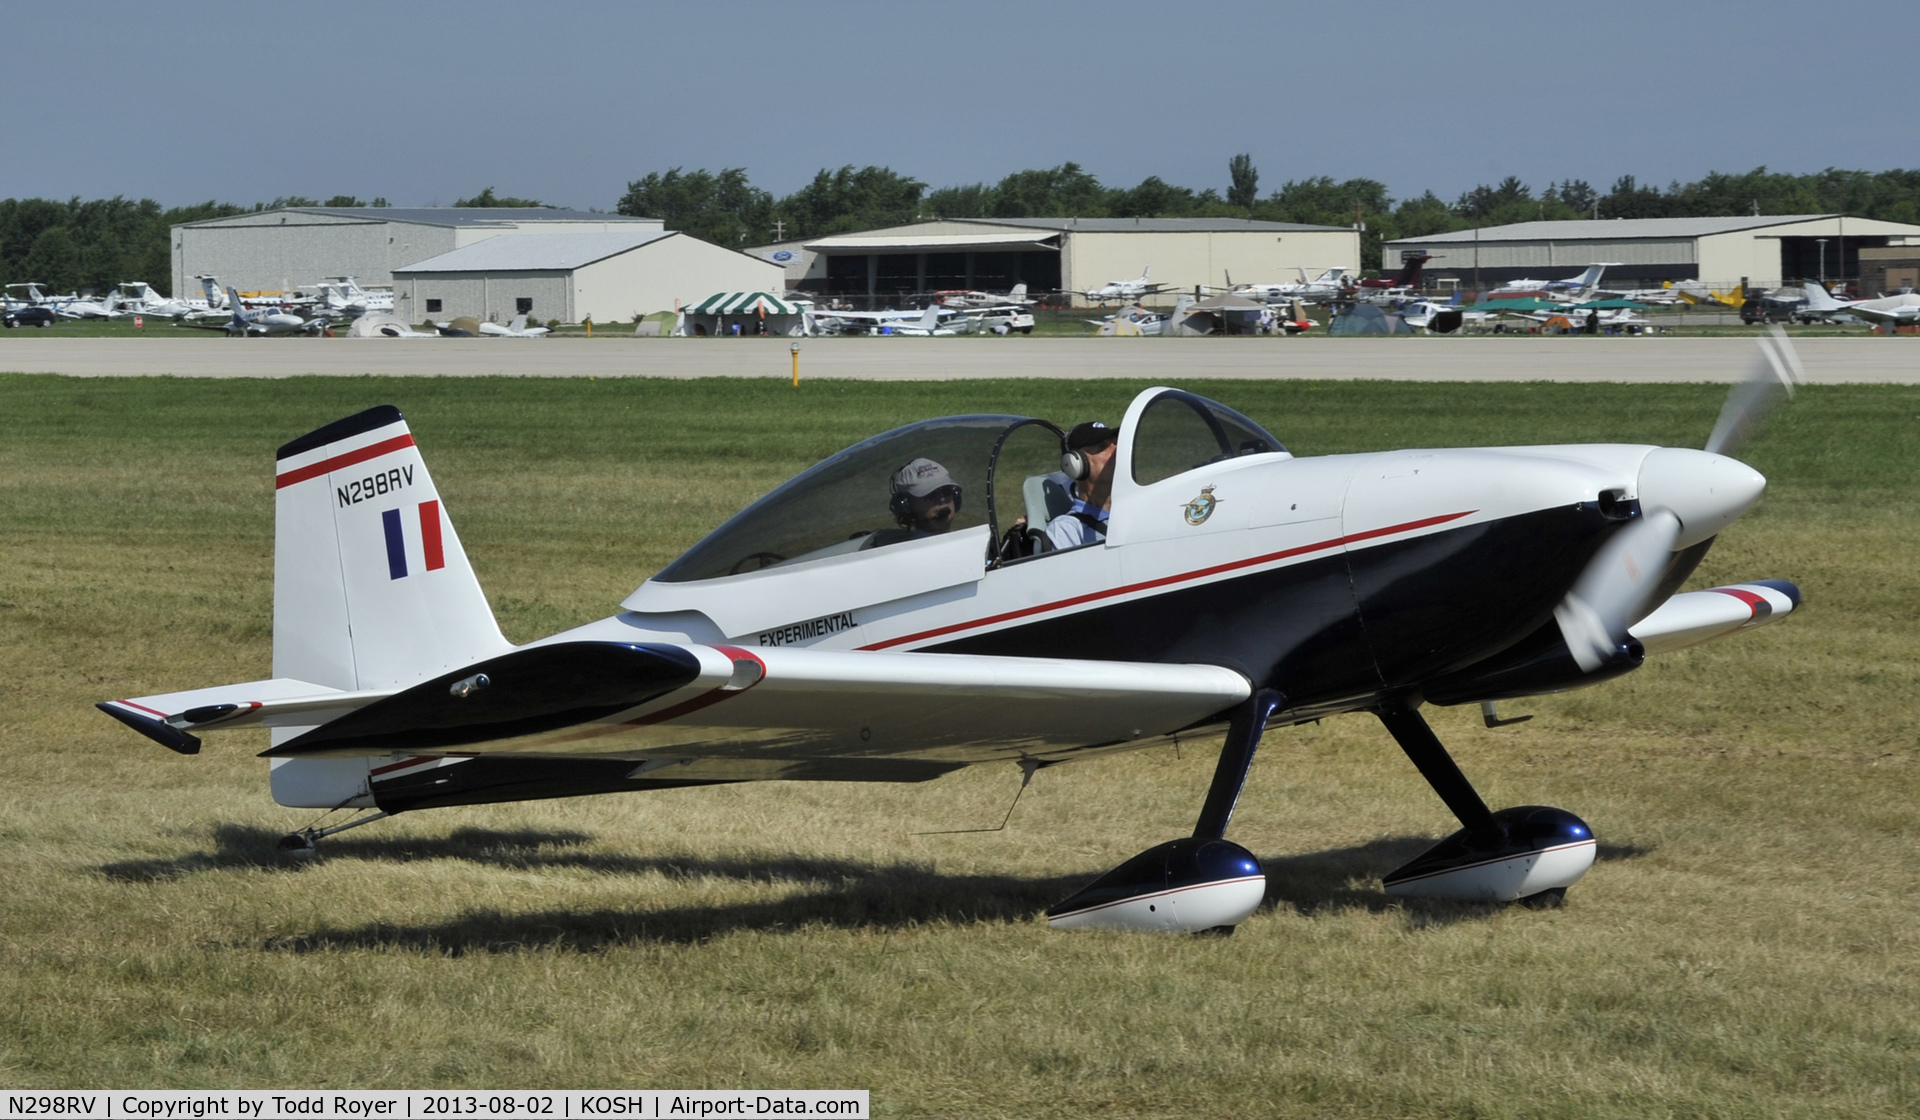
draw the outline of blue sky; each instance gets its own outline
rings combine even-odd
[[[1150,174],[1190,187],[1225,187],[1230,155],[1251,152],[1265,193],[1292,177],[1379,178],[1400,198],[1431,188],[1444,197],[1514,174],[1534,186],[1581,177],[1603,190],[1621,173],[1660,184],[1719,170],[1920,167],[1920,120],[1905,89],[1912,45],[1861,10],[1823,20],[1806,4],[1018,4],[977,0],[943,5],[492,3],[258,5],[151,0],[142,4],[10,5],[0,55],[0,197],[154,197],[168,206],[212,199],[249,203],[289,194],[383,196],[396,205],[445,204],[483,188],[572,206],[612,209],[630,179],[665,168],[745,166],[756,184],[786,194],[823,166],[882,164],[937,186],[996,179],[1013,170],[1076,161],[1109,185],[1131,186]]]

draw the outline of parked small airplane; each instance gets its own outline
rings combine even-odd
[[[227,291],[229,313],[224,320],[200,315],[181,320],[180,325],[199,329],[222,330],[230,336],[263,336],[302,333],[317,334],[331,326],[330,321],[325,315],[308,318],[276,306],[248,308],[234,289],[229,287]]]
[[[1436,257],[1424,253],[1406,258],[1401,271],[1393,277],[1361,278],[1343,291],[1344,298],[1355,298],[1373,302],[1386,302],[1417,296],[1424,264]]]
[[[1646,657],[1776,622],[1801,602],[1792,583],[1762,580],[1676,594],[1720,534],[1758,501],[1766,479],[1727,455],[1791,388],[1797,361],[1778,333],[1764,340],[1757,375],[1732,391],[1704,450],[1613,444],[1402,451],[1295,458],[1260,424],[1220,403],[1167,386],[1139,392],[1097,461],[1045,419],[959,415],[896,428],[822,460],[724,523],[625,599],[619,614],[516,648],[504,638],[401,412],[381,405],[319,427],[278,449],[272,679],[99,703],[102,712],[181,754],[197,753],[206,730],[268,726],[272,796],[283,805],[373,814],[290,834],[281,846],[308,854],[322,837],[405,810],[770,779],[916,782],[981,762],[1015,763],[1023,772],[1148,746],[1226,739],[1192,835],[1151,847],[1048,911],[1052,926],[1192,931],[1232,928],[1261,905],[1266,879],[1253,853],[1223,838],[1264,730],[1349,712],[1374,714],[1462,826],[1383,881],[1388,894],[1552,905],[1594,863],[1595,833],[1573,812],[1536,805],[1490,810],[1427,724],[1421,706],[1477,703],[1493,727],[1497,701],[1589,686],[1636,670]],[[1044,532],[1063,478],[1082,478],[1112,493],[1104,536],[1058,551]]]
[[[818,330],[826,334],[897,334],[897,328],[918,324],[924,321],[929,310],[941,317],[943,309],[937,306],[921,309],[867,311],[836,310],[813,313]],[[965,313],[947,311],[943,317],[951,325],[956,318],[964,322]]]
[[[444,336],[437,330],[429,331],[416,330],[397,316],[381,312],[371,312],[354,319],[347,331],[349,337],[422,338],[436,338]]]
[[[57,314],[64,318],[83,320],[110,320],[130,318],[132,313],[120,310],[117,293],[111,292],[97,298],[74,298],[62,301],[56,305]]]
[[[485,336],[500,337],[533,338],[551,333],[550,328],[543,326],[527,326],[529,315],[523,313],[518,315],[506,326],[491,322],[478,322],[478,333]]]
[[[1232,294],[1273,304],[1283,303],[1296,299],[1312,302],[1323,302],[1338,298],[1343,290],[1347,269],[1342,265],[1324,270],[1312,279],[1308,278],[1304,267],[1298,269],[1301,278],[1298,283],[1248,284],[1233,285],[1228,276],[1229,288]]]
[[[163,296],[145,282],[121,282],[118,288],[118,310],[130,314],[160,318],[179,318],[208,309],[206,304]]]
[[[1098,288],[1078,293],[1091,302],[1104,303],[1112,301],[1135,302],[1166,289],[1168,285],[1151,283],[1150,278],[1150,266],[1146,266],[1139,278],[1131,280],[1113,280]]]
[[[391,313],[395,307],[392,290],[369,291],[360,287],[353,276],[325,277],[319,286],[319,302],[329,313],[343,317],[355,317],[371,312]]]
[[[1442,303],[1430,300],[1412,301],[1401,306],[1399,313],[1408,326],[1417,331],[1422,330],[1434,334],[1454,333],[1469,324],[1484,325],[1498,318],[1495,313],[1470,309],[1462,305],[1460,293],[1456,291],[1451,301]]]
[[[1848,301],[1837,299],[1819,281],[1806,281],[1803,286],[1807,299],[1804,316],[1830,321],[1841,315],[1848,315],[1872,324],[1893,327],[1920,324],[1920,294],[1905,293],[1869,300]]]
[[[1096,328],[1095,335],[1100,337],[1159,336],[1171,331],[1186,318],[1194,301],[1191,296],[1181,296],[1171,313],[1150,311],[1143,306],[1122,307],[1113,314],[1099,319],[1084,320]]]
[[[1651,321],[1637,314],[1638,307],[1588,307],[1580,305],[1569,305],[1558,309],[1546,309],[1523,313],[1522,317],[1546,325],[1553,325],[1556,319],[1574,331],[1585,331],[1591,318],[1593,327],[1598,331],[1652,327]]]
[[[1569,302],[1581,302],[1588,299],[1598,288],[1606,268],[1618,266],[1619,262],[1592,263],[1576,277],[1560,280],[1516,279],[1489,291],[1486,297],[1498,299],[1516,298],[1523,294],[1535,294],[1540,298]]]
[[[1726,293],[1716,292],[1700,281],[1681,281],[1672,284],[1670,291],[1679,301],[1692,305],[1716,304],[1737,309],[1743,305],[1746,295],[1744,284],[1738,284]]]
[[[933,302],[943,307],[960,310],[993,310],[1010,307],[1023,308],[1030,307],[1038,301],[1027,298],[1027,284],[1020,283],[1013,286],[1009,292],[1001,294],[973,290],[955,291],[940,291],[932,293]]]
[[[930,337],[949,337],[957,335],[963,327],[970,329],[971,325],[965,312],[947,310],[936,304],[925,308],[918,319],[895,322],[886,329],[895,335]]]
[[[55,308],[79,298],[76,294],[58,295],[48,295],[43,293],[37,282],[19,282],[5,285],[4,299],[8,307],[29,306],[47,306]]]

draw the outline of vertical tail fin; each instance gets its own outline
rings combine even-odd
[[[1021,302],[1025,300],[1028,288],[1026,283],[1022,282],[1014,285],[1009,294],[1010,300],[1014,302]]]
[[[1428,255],[1423,254],[1406,259],[1400,274],[1396,279],[1394,287],[1417,288],[1425,263],[1432,258]]]
[[[1803,288],[1807,299],[1809,311],[1830,311],[1839,309],[1844,305],[1817,281],[1804,281]]]
[[[351,690],[402,685],[509,650],[400,412],[388,404],[326,425],[279,448],[276,465],[276,527],[273,662],[275,675]]]
[[[938,328],[939,322],[940,309],[938,304],[928,306],[917,325],[921,328],[930,332]]]

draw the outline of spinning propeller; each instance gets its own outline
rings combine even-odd
[[[1639,652],[1627,629],[1653,605],[1649,602],[1673,552],[1708,539],[1756,502],[1766,482],[1762,476],[1728,456],[1756,432],[1765,418],[1780,402],[1792,396],[1794,383],[1803,378],[1803,368],[1783,331],[1776,327],[1760,343],[1761,356],[1746,379],[1732,389],[1703,451],[1659,448],[1645,459],[1638,479],[1642,515],[1615,534],[1590,562],[1554,614],[1564,639],[1579,668],[1588,673],[1622,657],[1638,658]]]

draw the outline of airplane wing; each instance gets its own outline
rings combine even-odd
[[[1628,629],[1630,634],[1642,642],[1648,655],[1677,650],[1772,622],[1792,612],[1802,601],[1797,586],[1787,581],[1763,580],[1674,595],[1645,618]]]
[[[1191,727],[1217,722],[1252,691],[1246,676],[1220,666],[649,642],[566,641],[522,648],[370,701],[264,753],[269,757],[352,757],[390,754],[584,756],[675,766],[673,778],[716,780],[786,776],[825,764],[852,779],[914,765],[950,767],[998,759],[1061,760],[1086,752],[1150,743]]]

